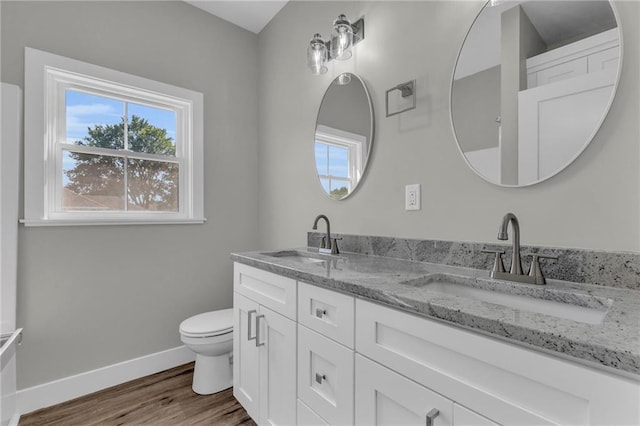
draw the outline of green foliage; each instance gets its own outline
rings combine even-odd
[[[330,193],[330,197],[336,199],[341,199],[348,195],[348,191],[347,187],[342,186],[344,187],[333,189]]]
[[[127,159],[127,181],[128,185],[127,198],[130,207],[136,207],[147,210],[176,210],[178,205],[178,164],[173,163],[135,159]],[[124,157],[78,153],[71,152],[70,155],[77,165],[72,169],[65,171],[68,181],[65,187],[80,195],[103,196],[119,196],[125,193],[124,185],[125,161]],[[134,115],[127,125],[127,138],[130,151],[171,156],[175,156],[175,146],[172,138],[168,137],[165,129],[157,128],[144,119]],[[84,146],[120,150],[124,149],[124,118],[121,123],[112,125],[98,125],[88,129],[88,136],[75,144]]]

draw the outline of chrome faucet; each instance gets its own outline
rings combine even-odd
[[[319,252],[322,253],[339,254],[339,252],[336,239],[332,239],[330,231],[330,224],[329,220],[327,216],[323,214],[316,216],[312,229],[317,230],[318,221],[323,218],[326,223],[327,230],[326,237],[323,237],[320,245]]]
[[[544,258],[557,260],[557,256],[551,256],[538,254],[534,254],[528,276],[524,274],[522,269],[520,247],[520,229],[517,217],[512,213],[507,213],[503,218],[498,234],[498,240],[508,240],[508,234],[507,232],[509,223],[511,223],[513,232],[512,239],[512,256],[510,269],[509,273],[505,271],[501,256],[505,252],[501,250],[482,250],[483,252],[495,254],[495,261],[490,276],[493,278],[532,284],[547,284],[539,264],[539,259]]]

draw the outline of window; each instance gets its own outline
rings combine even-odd
[[[203,164],[202,160],[203,130],[203,96],[199,93],[28,48],[25,52],[25,225],[163,223],[203,223]]]
[[[322,187],[332,198],[341,199],[351,192],[362,172],[363,149],[366,142],[366,137],[319,124],[315,134],[315,150],[316,168]]]

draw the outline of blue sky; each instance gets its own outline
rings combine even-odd
[[[67,141],[72,142],[77,141],[88,135],[87,128],[99,125],[110,125],[120,123],[124,113],[124,101],[75,91],[66,90],[66,109]],[[176,117],[173,111],[166,110],[128,102],[128,118],[134,115],[144,118],[153,126],[166,129],[168,136],[175,140]]]

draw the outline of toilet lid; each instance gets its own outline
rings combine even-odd
[[[192,337],[198,337],[215,336],[231,332],[233,329],[233,308],[226,309],[208,312],[196,315],[185,320],[181,323],[179,329],[181,334]]]

